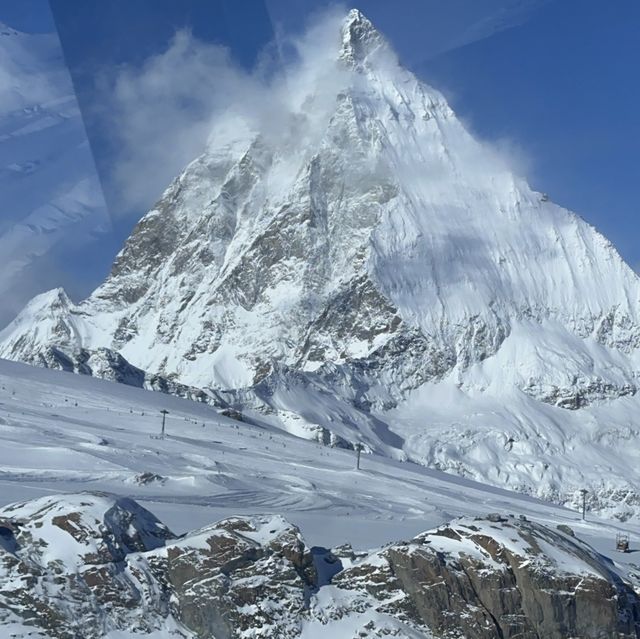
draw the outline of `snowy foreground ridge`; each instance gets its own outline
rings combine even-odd
[[[576,511],[380,455],[364,455],[357,471],[354,452],[303,440],[273,427],[239,423],[208,405],[101,380],[0,361],[0,636],[21,639],[113,639],[197,637],[201,639],[302,638],[307,639],[365,637],[511,639],[543,639],[640,637],[639,571],[635,554],[614,552],[617,534],[629,535],[633,552],[639,547],[632,525],[602,520],[590,513],[584,522]],[[165,439],[158,439],[161,409],[168,409]]]
[[[366,450],[575,506],[579,489],[587,488],[590,508],[620,518],[640,516],[637,376],[640,360],[640,281],[608,241],[577,216],[530,189],[493,150],[471,138],[441,95],[401,67],[385,39],[354,9],[326,38],[324,55],[301,56],[267,125],[240,110],[218,121],[206,152],[187,167],[134,229],[105,281],[87,300],[74,305],[61,289],[36,297],[0,336],[0,357],[191,396],[242,412],[249,421],[345,448],[362,441]]]
[[[596,638],[640,637],[640,599],[631,585],[616,572],[613,563],[576,538],[570,528],[555,530],[525,520],[494,515],[458,520],[405,542],[395,542],[378,551],[357,553],[347,545],[333,550],[308,547],[298,529],[279,516],[233,517],[178,537],[136,502],[103,493],[45,497],[0,509],[0,624],[15,637],[93,638],[146,636],[218,638],[404,637],[410,639],[444,637],[565,639],[569,637]]]

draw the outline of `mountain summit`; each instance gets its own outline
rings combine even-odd
[[[227,402],[299,435],[344,443],[360,440],[370,449],[568,503],[583,486],[591,488],[594,507],[607,508],[621,516],[635,513],[639,501],[635,455],[627,443],[639,434],[634,425],[640,333],[640,282],[611,244],[586,222],[531,189],[494,150],[471,137],[441,95],[400,66],[390,46],[361,13],[353,9],[342,22],[324,62],[290,78],[289,111],[276,122],[262,124],[234,113],[214,127],[207,151],[188,166],[138,224],[116,258],[109,277],[88,299],[74,306],[60,290],[36,298],[0,336],[0,357],[142,383],[146,377],[208,390]]]
[[[354,64],[362,63],[370,53],[379,47],[384,45],[385,41],[381,35],[375,28],[371,22],[357,9],[352,9],[347,16],[342,25],[342,49],[339,57],[343,60],[348,61]]]

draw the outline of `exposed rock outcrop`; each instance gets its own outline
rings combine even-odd
[[[155,632],[200,639],[295,638],[323,633],[334,638],[395,636],[407,639],[513,639],[525,637],[529,639],[630,639],[640,637],[640,599],[622,572],[569,531],[553,529],[524,519],[491,515],[484,518],[458,520],[405,542],[396,542],[368,555],[345,546],[331,551],[307,547],[298,529],[278,516],[233,517],[178,538],[134,501],[103,494],[81,494],[48,497],[0,509],[0,627],[11,628],[13,638],[44,635],[58,639],[98,639],[115,630],[142,636]]]
[[[364,589],[376,599],[377,609],[389,612],[420,627],[426,626],[438,637],[461,637],[477,639],[528,637],[534,639],[566,639],[571,636],[586,639],[624,639],[640,636],[640,600],[631,585],[624,582],[614,570],[611,562],[571,535],[520,519],[492,516],[484,519],[460,520],[420,536],[405,545],[392,545],[338,574],[333,583],[340,588]]]

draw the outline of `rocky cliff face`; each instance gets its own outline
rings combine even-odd
[[[291,430],[291,420],[302,422],[307,433],[328,432],[327,441],[363,441],[369,448],[565,502],[586,484],[596,496],[593,505],[629,515],[636,513],[638,473],[625,445],[634,422],[640,338],[640,283],[609,242],[580,218],[531,190],[494,151],[470,137],[442,96],[401,67],[386,41],[363,15],[354,10],[337,26],[320,65],[291,78],[290,95],[276,133],[239,114],[216,125],[207,151],[186,168],[136,228],[115,261],[110,276],[87,300],[75,305],[59,290],[37,297],[0,336],[0,356],[188,394],[192,388],[213,390],[216,398]],[[578,459],[597,460],[595,474]],[[613,456],[625,460],[620,467],[605,461]],[[624,508],[612,495],[628,494]]]
[[[408,543],[393,545],[364,559],[337,575],[334,581],[335,587],[364,590],[374,598],[376,607],[432,631],[436,637],[496,638],[527,637],[562,639],[569,637],[636,637],[640,629],[638,600],[633,588],[618,579],[608,561],[565,532],[552,530],[522,519],[491,515],[484,519],[460,520],[420,536]]]
[[[296,618],[304,609],[316,579],[310,553],[295,528],[277,516],[229,519],[178,539],[150,513],[131,500],[102,495],[85,494],[59,498],[47,498],[3,509],[0,515],[0,552],[2,579],[0,590],[0,625],[25,625],[24,634],[37,628],[52,637],[68,639],[103,637],[113,630],[145,635],[157,630],[172,630],[175,636],[227,638],[249,636],[295,636]],[[291,625],[291,632],[276,630]]]
[[[41,499],[0,509],[0,623],[13,637],[44,636],[65,639],[144,635],[228,639],[259,637],[295,638],[308,636],[438,638],[462,637],[484,639],[527,637],[534,639],[564,639],[571,636],[593,639],[627,639],[640,636],[640,599],[629,582],[619,574],[611,562],[569,534],[521,519],[494,517],[458,520],[406,542],[395,543],[372,553],[354,553],[348,546],[330,550],[307,547],[298,530],[278,516],[234,517],[178,538],[151,514],[132,501],[103,494],[81,494]]]

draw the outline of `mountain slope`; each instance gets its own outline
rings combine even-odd
[[[92,378],[0,361],[0,635],[43,638],[211,636],[244,637],[264,636],[275,623],[282,636],[311,638],[364,636],[447,637],[461,633],[479,638],[515,637],[527,630],[532,637],[637,637],[639,577],[634,553],[614,553],[616,534],[631,535],[631,551],[636,550],[635,525],[601,520],[589,511],[585,522],[576,511],[383,456],[363,454],[360,471],[355,469],[355,452],[326,447],[280,432],[266,424],[239,423],[202,404]],[[165,439],[159,438],[161,409],[168,409]]]
[[[209,390],[237,409],[257,411],[267,421],[300,435],[343,443],[360,440],[370,449],[568,503],[585,484],[592,490],[593,505],[624,517],[638,513],[636,429],[640,282],[609,242],[583,220],[532,191],[494,151],[470,137],[442,96],[400,66],[385,40],[362,14],[354,10],[341,22],[316,64],[304,63],[288,79],[284,115],[266,124],[240,112],[224,116],[212,132],[208,151],[188,166],[138,225],[116,258],[110,276],[88,299],[75,306],[60,289],[36,298],[0,336],[1,357],[98,375],[119,376],[113,369],[132,366],[141,373],[123,376],[144,386],[145,374]],[[99,367],[86,364],[102,352]]]

